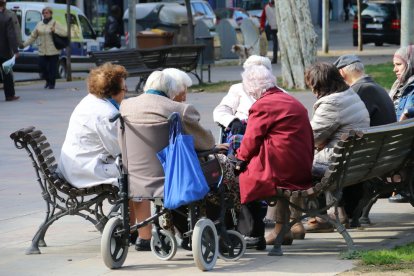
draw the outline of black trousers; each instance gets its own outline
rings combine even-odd
[[[46,82],[46,84],[53,87],[55,86],[57,71],[57,64],[59,59],[59,55],[52,55],[48,56],[44,55],[46,56],[39,56],[39,66],[42,77]]]
[[[1,65],[2,64],[9,59],[1,57],[0,58],[0,68],[2,76],[3,82],[4,92],[6,99],[15,96],[14,82],[13,71],[11,71],[7,74],[3,71],[3,67]]]
[[[240,212],[239,219],[239,223],[237,229],[240,233],[247,236],[256,237],[263,237],[265,233],[265,225],[263,220],[266,215],[267,211],[267,206],[262,203],[263,202],[257,201],[253,201],[242,205],[242,208]]]
[[[273,60],[271,60],[275,63],[277,63],[277,58],[278,60],[277,56],[278,48],[278,41],[277,34],[278,30],[277,29],[275,30],[271,30],[271,34],[273,42]]]

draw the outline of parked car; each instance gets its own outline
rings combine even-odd
[[[211,22],[209,25],[214,26],[216,23],[216,16],[213,10],[208,2],[203,0],[190,0],[191,7],[193,16],[195,21],[201,19],[203,19]],[[183,0],[162,0],[162,2],[173,2],[185,6],[185,1]]]
[[[371,1],[366,1],[361,4],[361,16],[362,42],[363,44],[370,43],[375,43],[376,46],[381,46],[385,43],[400,45],[401,15],[401,1],[369,0]],[[353,22],[353,45],[358,46],[358,23],[357,12]]]
[[[221,8],[214,10],[217,20],[217,25],[221,19],[232,19],[239,25],[240,25],[243,19],[251,17],[249,15],[244,9],[235,7],[233,8]]]
[[[89,71],[93,63],[89,55],[90,52],[100,50],[100,46],[95,33],[89,21],[80,9],[71,5],[71,58],[73,71]],[[43,8],[48,7],[52,8],[53,12],[53,18],[63,26],[67,26],[66,15],[66,4],[57,4],[41,2],[7,2],[7,8],[15,12],[18,18],[21,28],[22,41],[26,41],[29,38],[37,23],[43,19],[41,13]],[[39,72],[38,61],[38,43],[37,41],[19,52],[19,57],[14,65],[13,70],[17,72]],[[59,77],[66,78],[66,49],[63,49],[59,58],[58,69],[57,67]]]

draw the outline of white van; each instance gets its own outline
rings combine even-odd
[[[90,51],[96,51],[101,50],[100,44],[97,40],[96,34],[89,21],[80,9],[71,5],[71,55],[72,71],[84,71],[88,72],[90,68],[94,65],[89,55]],[[50,7],[53,11],[53,18],[63,26],[67,25],[66,4],[58,4],[42,2],[7,2],[7,9],[14,11],[18,17],[21,28],[22,41],[26,41],[36,26],[38,22],[42,20],[42,15],[41,11],[46,7]],[[37,41],[31,45],[20,51],[20,55],[13,69],[18,72],[39,72],[38,61],[38,50]],[[59,59],[58,67],[59,77],[66,78],[66,49],[63,49]]]

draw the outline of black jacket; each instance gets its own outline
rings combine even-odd
[[[109,16],[105,25],[104,34],[105,43],[104,41],[104,47],[109,48],[115,47],[119,48],[121,47],[121,43],[122,27],[121,25],[115,17],[111,16]]]
[[[16,32],[15,32],[12,18],[9,13],[7,13],[5,9],[3,12],[0,12],[0,42],[1,40],[0,47],[0,57],[8,59],[12,57],[14,53],[18,53],[18,42],[16,36]]]
[[[365,104],[370,116],[370,126],[375,126],[387,124],[392,123],[396,121],[396,115],[393,102],[392,101],[385,89],[373,81],[371,77],[367,76],[360,79],[350,87],[359,95],[361,99]]]

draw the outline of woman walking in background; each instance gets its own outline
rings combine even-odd
[[[42,10],[43,20],[38,23],[33,31],[30,36],[28,40],[23,43],[23,47],[26,47],[31,44],[37,39],[38,40],[39,64],[40,72],[42,77],[46,82],[44,88],[54,89],[56,80],[57,68],[59,57],[61,50],[59,50],[55,47],[52,36],[52,33],[56,33],[60,36],[67,37],[67,30],[52,18],[53,12],[50,7],[46,7]]]

